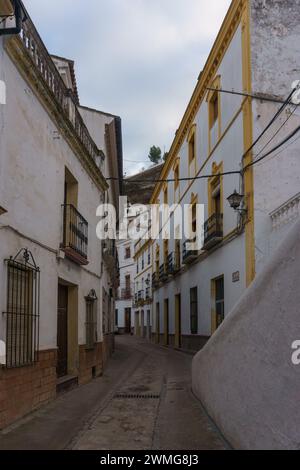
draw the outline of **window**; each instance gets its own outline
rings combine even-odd
[[[96,317],[95,308],[97,299],[96,292],[92,289],[87,297],[85,297],[86,303],[86,349],[94,349],[97,338],[96,337]]]
[[[198,291],[197,287],[195,287],[190,289],[190,318],[191,334],[198,334]]]
[[[194,162],[195,156],[195,137],[193,133],[189,141],[189,165],[190,165]]]
[[[6,260],[7,268],[7,302],[6,321],[6,366],[9,368],[31,365],[38,360],[39,334],[39,300],[40,296],[39,269],[36,265],[32,255],[28,250],[25,249],[20,251],[16,257]]]
[[[221,175],[219,174],[223,172],[223,164],[222,161],[219,165],[213,164],[212,172],[215,176],[211,177],[208,182],[208,213],[209,217],[215,214],[220,215],[223,213],[223,180]]]
[[[193,124],[190,129],[187,139],[188,145],[188,170],[189,176],[194,176],[196,173],[196,124]]]
[[[151,263],[151,250],[152,249],[148,248],[148,267]]]
[[[179,170],[179,163],[178,161],[174,169],[174,187],[175,191],[178,189],[179,185],[179,177],[180,179]]]
[[[136,270],[137,275],[139,272],[139,264],[137,259]]]
[[[144,268],[144,252],[142,255],[142,271]]]
[[[218,90],[221,89],[221,80],[220,76],[217,76],[211,85],[212,90],[208,93],[207,103],[208,101],[208,108],[209,130],[209,152],[216,145],[218,141],[221,136],[221,126],[220,103],[220,94]]]
[[[181,253],[180,240],[176,240],[175,243],[175,266],[176,268],[180,268],[181,264]]]
[[[215,303],[216,323],[216,329],[220,326],[224,319],[224,278],[223,276],[215,280]]]
[[[118,309],[115,309],[115,325],[118,326]]]
[[[126,247],[125,250],[125,259],[129,259],[131,256],[131,251],[130,247]]]

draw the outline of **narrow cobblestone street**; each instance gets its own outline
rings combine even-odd
[[[144,450],[157,449],[192,449],[196,450],[207,449],[227,449],[226,444],[191,392],[190,371],[192,356],[187,354],[154,345],[146,341],[128,336],[118,336],[116,340],[116,351],[109,363],[103,376],[88,384],[63,395],[47,406],[29,416],[0,434],[0,449],[46,449],[113,450],[140,449]]]

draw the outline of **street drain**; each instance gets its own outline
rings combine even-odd
[[[122,393],[118,393],[114,395],[115,400],[116,399],[159,399],[161,395],[157,394],[134,394]]]

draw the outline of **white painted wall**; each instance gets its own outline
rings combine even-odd
[[[0,312],[6,311],[6,272],[3,260],[11,255],[14,256],[20,248],[27,247],[32,250],[37,264],[41,270],[41,310],[40,349],[56,348],[57,310],[57,288],[58,278],[79,286],[79,323],[78,340],[79,344],[85,344],[85,308],[84,297],[94,288],[99,299],[97,306],[98,339],[102,341],[102,320],[101,297],[102,285],[109,289],[108,280],[101,277],[101,244],[96,235],[96,209],[102,199],[103,195],[93,182],[62,136],[57,140],[57,129],[29,85],[23,80],[14,65],[3,50],[3,43],[0,39],[0,78],[5,80],[7,87],[7,104],[0,107],[0,203],[9,211],[0,219]],[[70,261],[64,260],[57,261],[56,257],[62,238],[62,205],[64,201],[64,188],[65,166],[69,169],[79,183],[78,210],[89,223],[88,267],[80,267]],[[0,340],[5,336],[5,318],[0,314]]]
[[[212,253],[204,260],[193,265],[159,289],[154,291],[153,305],[160,301],[160,329],[163,334],[163,302],[164,298],[169,298],[170,334],[175,334],[175,295],[181,292],[182,312],[182,335],[190,335],[190,288],[198,286],[198,336],[209,336],[211,332],[211,310],[212,306],[211,291],[211,280],[223,274],[225,283],[225,316],[230,311],[237,301],[245,288],[245,241],[244,234]],[[201,170],[200,175],[212,175],[212,163],[218,164],[223,162],[223,171],[239,170],[242,155],[244,150],[243,133],[243,119],[242,112],[238,113],[242,102],[242,97],[229,95],[221,93],[221,130],[224,136],[208,160],[208,105],[206,99],[202,101],[194,121],[196,125],[196,145],[197,171]],[[221,88],[242,90],[242,48],[241,29],[239,26],[227,50],[216,74],[221,76]],[[237,216],[227,203],[227,198],[235,188],[239,190],[239,176],[235,175],[223,177],[223,195],[224,237],[237,227]],[[208,217],[208,180],[204,179],[194,181],[190,187],[188,182],[180,181],[180,205],[190,204],[192,193],[198,194],[198,204],[205,204],[205,221]],[[178,153],[180,160],[180,178],[188,177],[188,144],[185,140]],[[168,195],[169,203],[179,202],[174,198],[174,183],[169,183],[168,188]],[[232,283],[232,273],[240,271],[240,282]],[[175,243],[172,235],[169,244],[169,252],[175,251]],[[163,264],[163,245],[160,239],[160,264]],[[159,196],[159,201],[163,202],[163,192]],[[173,179],[173,170],[168,176]],[[175,230],[171,221],[171,231]],[[181,244],[181,254],[183,246],[184,238]]]
[[[300,244],[299,239],[300,221],[294,225],[235,307],[207,344],[193,359],[192,373],[193,391],[201,401],[228,441],[237,449],[270,449],[274,450],[287,449],[299,449],[300,429],[300,413],[299,408],[300,366],[292,363],[292,343],[300,338],[299,308],[300,298],[299,282],[300,270]]]
[[[298,45],[300,34],[300,14],[299,3],[291,0],[279,1],[272,2],[268,0],[263,3],[257,0],[252,0],[251,5],[251,37],[252,59],[252,81],[253,91],[270,95],[283,100],[287,98],[291,91],[293,82],[300,79],[300,71],[299,66],[300,54]],[[255,246],[256,250],[256,269],[258,273],[267,261],[272,252],[273,242],[272,224],[269,214],[298,193],[300,188],[300,165],[299,161],[300,145],[299,134],[294,137],[299,139],[287,147],[283,146],[281,153],[276,156],[276,152],[254,167]],[[255,148],[255,155],[259,152],[275,133],[289,116],[291,112],[294,112],[279,133],[266,148],[263,153],[275,146],[300,125],[300,111],[299,107],[294,113],[295,106],[288,106],[282,114]],[[255,99],[253,107],[254,138],[258,136],[278,110],[281,104],[261,102]],[[286,233],[283,229],[282,236]]]

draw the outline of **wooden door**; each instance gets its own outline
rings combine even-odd
[[[182,344],[181,335],[181,295],[179,294],[175,296],[175,347],[180,348]]]
[[[58,285],[58,301],[57,324],[57,345],[58,349],[57,354],[57,376],[60,377],[67,375],[68,365],[68,306],[68,287],[60,285]]]
[[[126,308],[125,311],[125,333],[130,334],[131,332],[131,308]]]

